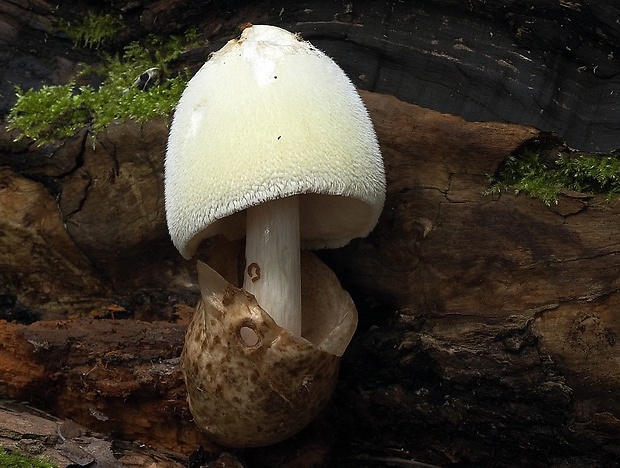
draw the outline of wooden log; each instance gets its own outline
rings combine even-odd
[[[59,468],[95,466],[105,468],[112,468],[120,466],[127,468],[181,468],[185,466],[183,458],[173,454],[155,450],[143,444],[112,441],[70,420],[62,420],[23,404],[7,401],[0,401],[0,446],[4,451],[43,459],[51,462]]]
[[[386,209],[374,234],[341,250],[321,253],[355,297],[360,310],[360,329],[344,358],[339,385],[327,413],[307,435],[316,457],[292,443],[244,453],[255,466],[298,466],[330,456],[337,466],[414,465],[414,459],[441,465],[611,466],[620,457],[620,382],[617,311],[620,305],[618,202],[567,192],[551,207],[522,195],[483,196],[488,178],[507,156],[527,145],[555,154],[568,150],[558,138],[521,125],[471,122],[410,105],[391,97],[367,93],[363,96],[375,122],[389,174]],[[188,454],[199,444],[217,452],[192,425],[176,360],[182,346],[184,323],[78,319],[57,321],[122,300],[129,318],[167,317],[178,301],[193,305],[192,265],[179,260],[167,237],[161,201],[161,169],[167,122],[153,121],[145,125],[115,123],[103,134],[96,150],[84,143],[84,132],[57,149],[13,144],[13,134],[0,134],[0,231],[0,291],[5,316],[14,319],[20,304],[35,318],[48,319],[29,326],[0,321],[0,396],[23,400],[94,429]],[[319,3],[313,8],[289,2],[239,2],[240,9],[230,13],[225,2],[198,3],[158,0],[140,5],[126,1],[103,5],[102,12],[124,10],[128,24],[117,47],[127,43],[141,32],[174,33],[197,25],[210,39],[209,45],[185,56],[178,67],[199,66],[211,51],[233,36],[244,21],[278,24],[300,32],[341,63],[357,85],[474,119],[524,122],[560,132],[579,147],[607,151],[618,146],[618,39],[617,8],[596,0],[582,8],[575,2],[540,1],[526,9],[511,2],[391,2]],[[97,61],[92,52],[77,50],[55,24],[55,19],[77,21],[88,14],[70,2],[0,2],[1,94],[7,98],[0,106],[8,112],[15,83],[26,87],[70,82],[80,61]],[[135,298],[150,297],[147,286],[159,295],[147,306]]]
[[[442,465],[464,462],[510,464],[520,459],[544,463],[612,463],[620,452],[620,405],[615,395],[620,393],[620,349],[617,344],[620,328],[616,315],[620,304],[620,258],[618,254],[620,201],[571,192],[563,193],[557,203],[547,207],[539,200],[508,192],[495,196],[484,196],[488,174],[493,174],[505,157],[526,145],[555,156],[568,150],[558,138],[521,127],[466,122],[451,116],[440,115],[379,95],[364,95],[381,139],[388,172],[388,198],[380,224],[368,239],[323,255],[360,304],[369,304],[360,314],[368,327],[345,357],[343,380],[353,386],[339,395],[340,403],[350,411],[346,428],[349,439],[365,442],[366,447],[408,447],[411,453],[427,452],[425,460]]]
[[[188,454],[200,445],[210,446],[194,425],[186,404],[184,383],[178,366],[186,325],[161,322],[150,323],[131,320],[91,320],[43,321],[27,326],[0,321],[0,395],[22,401],[28,401],[57,415],[74,420],[93,430],[129,440],[137,440],[180,453]]]
[[[606,465],[620,454],[620,408],[614,395],[620,392],[617,337],[620,331],[615,315],[619,305],[618,201],[568,192],[552,207],[524,195],[484,196],[488,174],[494,173],[505,158],[527,145],[552,154],[568,150],[558,138],[525,126],[467,122],[377,94],[362,93],[378,132],[388,175],[388,199],[378,227],[367,239],[355,241],[345,248],[320,253],[355,298],[360,312],[360,328],[343,360],[339,385],[328,409],[315,426],[295,440],[279,446],[245,452],[246,457],[261,466],[302,466],[303,454],[313,445],[320,461],[330,457],[342,466],[359,466],[360,460],[417,460],[444,466],[463,463],[508,465],[518,459],[525,463]],[[200,444],[216,451],[192,425],[176,360],[180,354],[186,320],[176,321],[169,312],[171,322],[87,319],[37,322],[29,326],[2,322],[0,331],[0,395],[21,399],[100,431],[187,453]],[[214,244],[200,255],[234,281],[237,250]],[[177,303],[194,291],[191,281],[180,296],[162,295],[149,309],[180,309]],[[109,261],[121,268],[124,258],[110,253]],[[136,309],[124,312],[130,318],[140,304],[128,303]]]
[[[392,95],[443,112],[461,115],[469,120],[500,121],[523,123],[564,135],[572,146],[591,151],[609,151],[620,146],[620,123],[617,118],[620,59],[620,27],[616,21],[620,11],[619,6],[608,0],[589,0],[586,4],[553,0],[530,1],[524,4],[510,0],[456,2],[452,0],[436,0],[413,3],[396,1],[315,2],[310,6],[303,2],[285,0],[265,1],[238,0],[233,7],[227,2],[216,1],[200,4],[187,0],[155,0],[138,4],[131,0],[108,1],[77,7],[70,1],[16,0],[0,3],[0,74],[1,113],[6,113],[12,104],[14,84],[27,89],[51,83],[68,82],[73,78],[80,62],[97,62],[96,51],[75,47],[59,25],[68,23],[78,27],[89,13],[108,14],[121,18],[126,24],[112,42],[118,50],[132,40],[149,34],[170,35],[194,28],[204,34],[205,46],[182,57],[180,70],[189,64],[196,71],[208,55],[238,33],[240,25],[246,23],[278,25],[302,34],[338,62],[359,88]]]

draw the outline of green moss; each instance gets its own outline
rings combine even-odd
[[[561,158],[556,161],[558,171],[560,175],[566,182],[568,188],[581,192],[599,194],[616,195],[620,193],[620,151],[615,152],[607,155],[583,155],[577,158]]]
[[[11,452],[6,451],[0,447],[0,468],[56,468],[56,465],[49,461],[42,458],[37,458],[29,456],[26,456]]]
[[[591,194],[604,194],[610,198],[620,193],[620,150],[606,155],[584,154],[573,156],[561,155],[551,164],[546,164],[542,161],[538,152],[526,150],[518,155],[510,156],[502,165],[496,174],[489,178],[491,186],[484,194],[498,194],[506,190],[514,190],[515,194],[524,192],[533,197],[540,199],[546,204],[556,203],[561,190],[566,189]]]
[[[10,113],[8,118],[9,124],[9,129],[18,129],[22,132],[18,138],[28,137],[42,144],[46,142],[71,136],[89,120],[88,110],[82,106],[82,100],[78,94],[74,94],[74,84],[60,86],[45,86],[36,91],[31,89],[25,92],[16,87],[17,101]]]
[[[184,51],[196,44],[197,36],[193,31],[182,37],[171,37],[164,40],[157,37],[149,37],[142,41],[129,44],[120,54],[102,53],[102,65],[95,67],[84,67],[73,83],[55,86],[45,86],[37,90],[24,90],[16,88],[17,101],[8,116],[9,128],[21,131],[18,139],[28,137],[41,145],[69,137],[81,128],[88,127],[94,135],[115,120],[131,119],[141,122],[157,116],[168,116],[177,104],[189,78],[185,73],[164,79],[169,74],[168,65]],[[94,75],[99,76],[102,83],[98,86],[76,86],[78,79]],[[139,83],[139,77],[149,70],[154,72],[147,86]]]
[[[90,11],[87,16],[83,18],[82,23],[63,23],[60,27],[73,41],[76,47],[98,48],[110,41],[114,38],[122,27],[123,23],[118,19],[109,14],[103,15],[98,15]]]

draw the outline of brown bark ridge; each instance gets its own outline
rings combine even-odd
[[[0,322],[1,345],[0,350],[0,394],[4,397],[30,402],[34,405],[47,408],[55,414],[77,421],[99,433],[114,434],[118,439],[137,440],[181,453],[190,451],[205,442],[194,425],[185,402],[185,390],[178,366],[186,324],[173,324],[162,322],[147,323],[134,320],[87,320],[40,321],[28,326]]]
[[[62,319],[72,315],[93,314],[99,316],[111,315],[108,307],[112,301],[119,308],[115,316],[122,316],[124,305],[140,305],[138,315],[149,318],[169,319],[172,307],[153,306],[180,291],[192,291],[185,286],[191,282],[186,269],[189,262],[178,262],[178,254],[170,243],[165,222],[163,202],[163,157],[168,129],[165,120],[155,119],[143,124],[132,122],[111,124],[92,144],[86,130],[52,148],[21,147],[4,152],[0,169],[0,228],[5,236],[0,246],[0,300],[11,317]],[[1,137],[8,147],[15,134],[5,133]]]
[[[319,252],[350,292],[360,310],[360,327],[343,359],[339,382],[329,407],[313,424],[292,439],[276,446],[240,452],[246,466],[343,466],[388,466],[427,463],[445,466],[611,466],[619,456],[620,408],[616,396],[620,390],[617,310],[619,303],[619,201],[566,192],[552,207],[524,195],[483,196],[491,175],[506,157],[527,145],[548,152],[569,151],[558,137],[522,125],[472,122],[399,101],[395,97],[363,92],[363,97],[377,130],[387,169],[388,191],[385,209],[374,233],[339,250]],[[140,261],[126,262],[124,250],[109,249],[99,258],[97,223],[75,223],[68,238],[48,186],[13,167],[3,169],[12,182],[2,186],[5,201],[31,193],[47,209],[33,212],[33,220],[14,215],[9,227],[56,249],[68,263],[47,262],[44,249],[33,250],[28,256],[3,257],[2,273],[18,280],[4,285],[6,297],[17,298],[5,315],[30,299],[22,290],[34,291],[48,283],[48,305],[35,311],[42,320],[28,325],[0,321],[0,396],[22,400],[97,431],[188,454],[200,445],[213,454],[220,451],[191,424],[178,364],[187,318],[198,297],[191,264],[180,259],[168,241],[159,198],[156,218],[136,217],[132,229],[118,238],[121,244],[137,237],[144,253]],[[84,261],[84,281],[93,276],[102,286],[96,293],[98,303],[78,313],[59,299],[69,289],[75,299],[91,291],[64,281],[36,281],[37,275],[52,275],[59,263],[72,271]],[[211,243],[198,255],[233,282],[239,246]],[[114,190],[128,191],[125,183],[114,184],[131,160],[122,161],[111,178],[91,177],[116,163],[101,153],[101,160],[84,167],[85,175],[101,184],[100,194],[123,200]],[[132,196],[117,205],[119,219],[134,210],[133,199],[159,195],[145,181],[157,186],[162,179],[138,170]],[[102,138],[142,142],[144,129],[131,123],[108,130]],[[153,145],[161,162],[166,132],[153,132]],[[0,238],[4,250],[10,253],[17,235]],[[110,232],[110,218],[106,217],[101,232]],[[154,238],[164,248],[148,250]],[[139,284],[152,273],[144,290]],[[69,184],[63,196],[71,196]]]
[[[619,200],[610,202],[576,193],[563,194],[556,205],[546,207],[541,201],[507,192],[495,197],[481,195],[487,185],[486,175],[494,172],[503,158],[521,144],[564,150],[551,137],[524,127],[474,123],[403,104],[390,97],[365,95],[380,136],[388,174],[388,200],[378,227],[369,238],[325,255],[357,299],[366,298],[371,310],[394,310],[384,322],[375,321],[351,348],[344,385],[352,385],[338,398],[354,414],[365,414],[364,423],[346,416],[349,437],[370,446],[418,448],[429,453],[429,459],[443,465],[454,462],[508,466],[520,460],[527,464],[584,464],[597,466],[615,462],[619,453],[620,418],[617,338],[620,332],[617,316],[619,303]],[[375,303],[382,297],[383,309]]]

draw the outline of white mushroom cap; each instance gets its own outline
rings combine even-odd
[[[210,58],[190,81],[178,104],[171,127],[165,164],[165,199],[168,227],[173,242],[185,258],[191,258],[203,239],[220,233],[232,240],[245,235],[245,209],[267,201],[300,194],[300,223],[301,245],[306,248],[340,247],[354,238],[366,236],[377,223],[385,198],[385,175],[379,147],[371,120],[356,90],[344,73],[329,57],[292,33],[273,26],[257,25],[245,29],[239,38],[230,41]]]

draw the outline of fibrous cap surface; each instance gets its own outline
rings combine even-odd
[[[202,240],[219,233],[231,239],[243,237],[245,224],[244,209],[270,200],[300,194],[300,215],[302,246],[307,248],[340,247],[354,238],[366,236],[376,225],[385,198],[385,175],[380,151],[370,118],[356,90],[344,73],[329,57],[293,34],[273,26],[253,26],[245,29],[239,39],[231,40],[210,58],[190,81],[177,107],[171,129],[165,166],[165,191],[167,220],[172,240],[183,256],[190,259]]]

